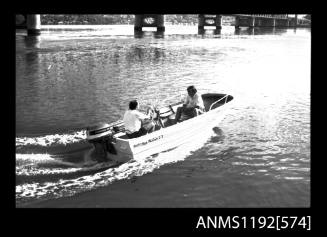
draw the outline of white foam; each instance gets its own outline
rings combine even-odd
[[[161,153],[156,156],[145,157],[136,160],[132,160],[117,167],[107,169],[107,170],[94,174],[67,180],[60,180],[56,182],[36,183],[27,183],[16,186],[16,199],[18,200],[24,198],[44,198],[49,194],[52,198],[55,197],[69,196],[78,193],[78,192],[90,190],[98,187],[105,186],[117,180],[129,179],[135,176],[140,176],[154,171],[164,165],[181,161],[185,159],[194,151],[202,147],[207,140],[209,136],[203,136],[197,140],[183,145],[171,151]],[[89,169],[96,168],[103,168],[106,164],[101,163],[89,168]],[[63,170],[56,170],[49,171],[47,172],[63,172]],[[68,169],[67,172],[77,171],[72,169]],[[25,157],[24,155],[20,155],[20,157]]]
[[[54,144],[61,144],[65,145],[81,141],[81,140],[85,140],[86,136],[86,130],[81,130],[83,131],[79,131],[69,134],[55,134],[36,137],[20,137],[16,138],[16,146],[36,145],[41,146],[50,146]]]
[[[49,154],[16,154],[16,162],[17,160],[21,160],[38,161],[44,161],[53,160]]]

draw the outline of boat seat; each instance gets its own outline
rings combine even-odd
[[[160,124],[162,127],[166,127],[173,124],[170,122],[175,119],[175,115],[176,115],[174,110],[173,110],[172,106],[168,106],[168,107],[161,108],[159,111],[159,120]]]

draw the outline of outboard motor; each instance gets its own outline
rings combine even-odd
[[[112,131],[112,127],[109,124],[105,123],[99,123],[99,124],[92,126],[88,127],[86,133],[87,137],[86,137],[89,142],[94,145],[95,150],[95,154],[91,155],[96,157],[94,158],[99,161],[108,161],[107,152],[109,152],[113,154],[117,154],[117,153],[112,143],[114,131]]]

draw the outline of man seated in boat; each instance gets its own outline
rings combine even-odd
[[[124,115],[123,120],[125,127],[126,133],[129,139],[130,138],[134,138],[139,137],[148,133],[153,132],[155,128],[150,115],[143,114],[142,112],[138,111],[138,107],[139,105],[136,99],[132,101],[130,101],[129,106],[129,110],[126,111]]]
[[[184,102],[182,107],[178,107],[176,112],[175,123],[179,122],[182,115],[183,114],[187,115],[186,116],[191,118],[196,116],[205,111],[204,108],[204,106],[201,94],[199,94],[194,86],[189,86],[187,89],[188,95],[187,93],[186,99],[182,102]]]

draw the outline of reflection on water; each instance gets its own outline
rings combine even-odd
[[[25,47],[28,49],[36,49],[40,48],[41,36],[25,36],[24,39]]]
[[[236,206],[242,203],[266,204],[270,206],[308,206],[310,199],[310,81],[311,44],[310,31],[306,29],[252,28],[227,28],[198,32],[197,26],[167,27],[164,33],[147,31],[142,33],[135,33],[132,26],[100,26],[92,30],[87,29],[57,30],[45,28],[39,37],[28,37],[21,33],[16,34],[16,145],[19,159],[17,165],[19,180],[19,189],[23,194],[30,188],[39,196],[44,195],[37,191],[44,183],[36,177],[29,177],[42,172],[56,176],[51,185],[51,190],[69,189],[72,182],[78,186],[79,179],[75,168],[58,167],[58,161],[41,152],[74,145],[84,139],[83,130],[91,124],[98,122],[112,122],[121,118],[130,100],[136,98],[144,105],[164,105],[178,101],[188,85],[194,84],[201,93],[210,92],[228,93],[234,96],[233,105],[224,120],[214,128],[212,136],[205,144],[186,158],[186,154],[171,156],[167,153],[167,164],[186,159],[179,165],[168,165],[157,171],[162,181],[167,176],[160,176],[160,171],[176,178],[175,182],[198,203],[203,200],[203,205],[216,205],[218,200],[226,206]],[[117,180],[136,174],[145,174],[138,167],[157,167],[162,160],[146,159],[144,164],[130,164],[90,177],[88,169],[80,189],[90,180],[97,186],[108,182],[104,179]],[[193,183],[180,178],[184,165],[192,171]],[[177,194],[159,192],[152,197],[170,197],[177,202],[184,203]],[[35,166],[39,157],[47,161],[56,162],[54,170],[47,166]],[[57,183],[58,174],[68,174],[67,178]],[[244,197],[240,197],[239,190],[243,190]],[[190,188],[191,183],[198,186]],[[166,179],[167,186],[172,184]],[[286,181],[281,187],[280,181]],[[283,197],[277,196],[283,192]]]
[[[221,34],[221,29],[200,29],[202,28],[198,29],[198,34],[202,34],[200,35],[207,34],[212,34],[216,35]]]
[[[35,65],[35,67],[29,67],[34,69],[39,66],[39,55],[37,51],[40,47],[41,41],[40,36],[25,36],[23,41],[25,45],[26,51],[25,57],[27,66],[28,65],[31,64],[31,65]]]
[[[231,31],[222,28],[220,35],[207,29],[204,34],[192,34],[173,35],[169,31],[162,33],[148,31],[136,34],[133,38],[128,37],[120,39],[116,38],[71,39],[68,31],[67,40],[61,39],[60,43],[51,37],[45,36],[17,38],[16,60],[17,64],[17,113],[25,115],[17,118],[17,132],[36,132],[57,129],[57,122],[63,125],[63,129],[84,127],[87,123],[107,119],[118,119],[121,113],[130,97],[136,97],[136,90],[141,99],[150,96],[149,100],[161,100],[168,96],[163,93],[163,89],[172,97],[174,92],[179,94],[182,88],[188,83],[197,83],[199,87],[206,90],[222,82],[232,84],[233,80],[227,79],[228,73],[244,87],[246,82],[238,79],[243,75],[232,75],[230,69],[237,67],[245,73],[249,73],[256,87],[260,86],[262,81],[260,77],[263,68],[272,65],[281,60],[290,64],[287,58],[281,56],[291,50],[287,38],[278,40],[279,45],[275,45],[276,53],[270,52],[265,45],[266,41],[260,41],[260,37],[267,35],[287,36],[293,29],[257,28],[241,28],[236,31],[233,27]],[[292,63],[290,71],[285,69],[286,65],[280,65],[285,72],[283,76],[299,75],[298,71],[290,72],[294,68]],[[83,123],[77,119],[83,114],[88,120]],[[41,116],[38,120],[34,120],[37,110]],[[244,39],[248,41],[246,47],[241,43]],[[305,63],[306,57],[300,57],[301,63]],[[53,113],[46,108],[52,104]],[[267,82],[273,87],[279,84]],[[272,78],[273,73],[264,76]],[[245,38],[235,38],[235,36],[245,36]],[[252,35],[259,38],[247,38]],[[220,81],[212,80],[213,76]],[[272,81],[278,79],[278,74]],[[235,39],[232,43],[229,39]],[[156,98],[150,95],[156,94]],[[69,119],[66,113],[70,114]],[[174,87],[170,86],[175,83]]]
[[[287,28],[266,27],[263,28],[249,27],[247,28],[236,28],[235,30],[235,34],[240,35],[252,35],[265,34],[274,35],[276,34],[280,35],[285,33],[290,30]]]
[[[164,38],[164,32],[160,31],[134,31],[134,37],[137,38],[152,37],[160,39],[160,38]]]

